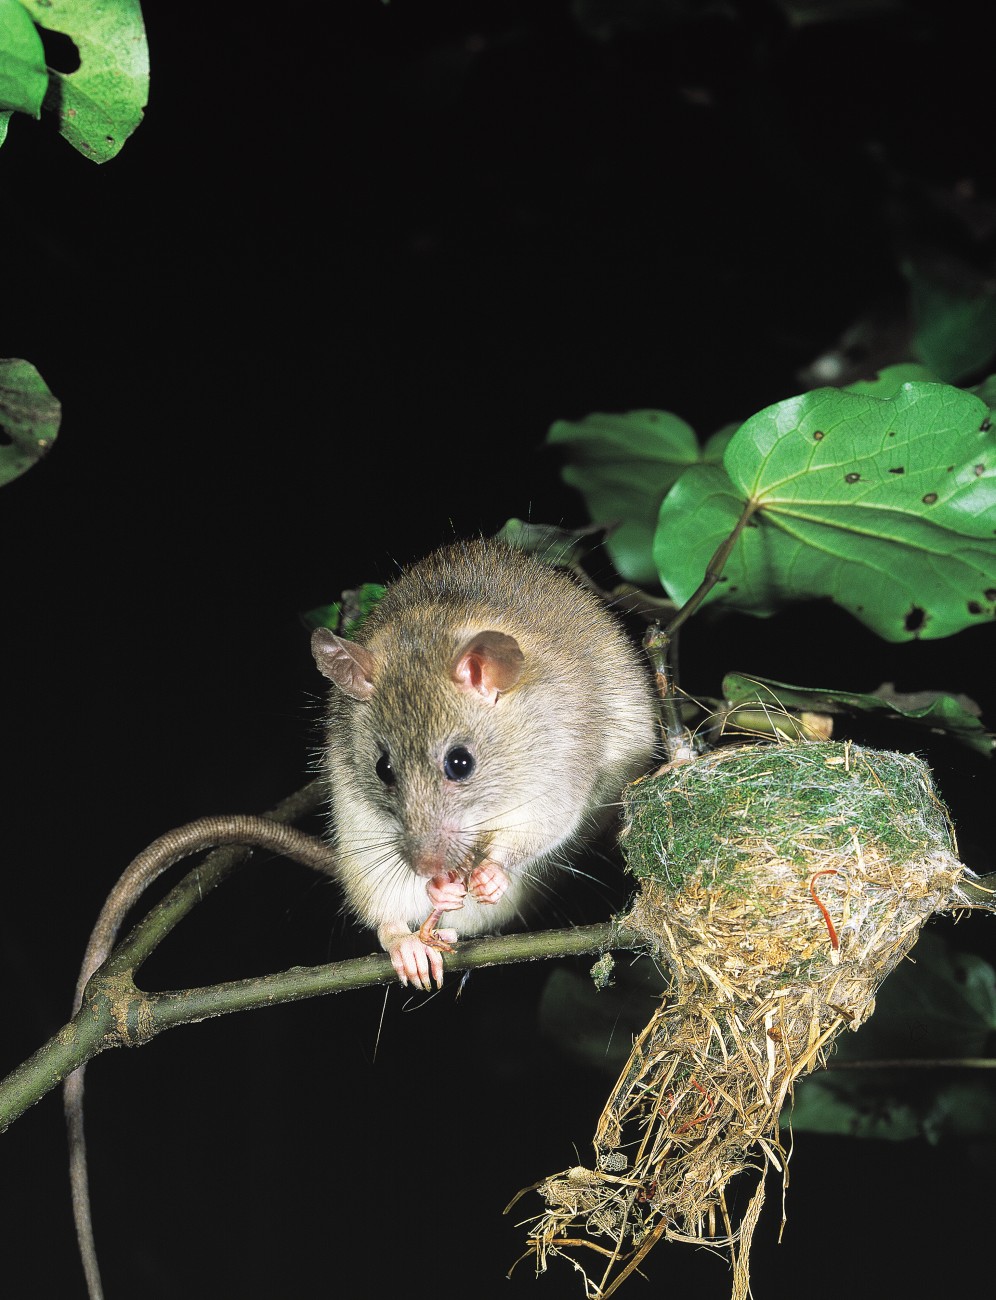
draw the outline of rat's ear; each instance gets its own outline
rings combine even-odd
[[[515,639],[498,631],[490,630],[475,634],[460,650],[451,671],[452,680],[461,690],[478,694],[489,704],[495,704],[500,693],[510,690],[519,682],[526,660]]]
[[[311,641],[312,652],[320,672],[334,683],[347,695],[360,701],[369,699],[373,692],[374,656],[364,647],[339,637],[326,628],[316,628],[312,634]]]

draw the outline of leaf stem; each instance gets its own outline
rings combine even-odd
[[[754,498],[745,503],[744,510],[731,532],[715,551],[707,566],[704,578],[697,589],[679,609],[664,629],[664,636],[672,637],[681,625],[699,608],[706,597],[719,580],[726,563],[741,533],[759,507],[760,502]]]

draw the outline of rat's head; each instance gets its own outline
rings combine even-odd
[[[335,685],[331,744],[341,746],[354,787],[390,828],[399,854],[417,875],[434,876],[445,870],[468,872],[488,855],[510,868],[547,847],[548,832],[537,841],[538,802],[548,809],[550,799],[537,800],[539,782],[529,767],[535,760],[535,676],[517,639],[496,629],[463,630],[454,634],[420,639],[372,638],[368,645],[347,641],[322,628],[313,633],[312,648],[319,670]],[[348,773],[332,756],[333,782]]]

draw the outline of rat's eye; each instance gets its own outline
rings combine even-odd
[[[445,755],[442,763],[444,774],[449,781],[462,781],[467,779],[474,771],[477,761],[467,748],[460,746],[456,746]]]
[[[378,777],[383,784],[389,787],[394,785],[396,778],[389,754],[382,753],[376,764],[375,770]]]

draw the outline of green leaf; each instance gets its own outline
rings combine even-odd
[[[943,637],[992,617],[996,608],[996,436],[987,406],[971,393],[938,383],[906,383],[888,400],[824,387],[772,405],[746,421],[730,441],[724,457],[725,472],[702,466],[687,470],[663,503],[653,549],[662,584],[682,604],[699,586],[709,558],[730,533],[748,501],[756,507],[749,526],[744,529],[710,598],[756,615],[769,615],[791,600],[830,598],[889,641]]]
[[[687,423],[668,411],[638,410],[623,414],[591,414],[578,421],[557,421],[548,432],[547,444],[565,447],[568,459],[562,473],[565,482],[582,493],[590,519],[603,526],[619,523],[608,537],[605,544],[620,575],[638,585],[656,584],[657,575],[652,556],[652,542],[661,501],[683,470],[702,458],[695,432]]]
[[[968,377],[989,364],[996,353],[996,296],[990,275],[984,275],[949,258],[934,264],[909,260],[901,267],[909,283],[912,312],[916,323],[913,345],[916,352],[939,378],[952,382]]]
[[[991,375],[969,390],[988,406],[991,410],[996,404],[996,375]]]
[[[583,1067],[616,1077],[630,1053],[634,1040],[645,1026],[668,983],[657,964],[649,958],[629,953],[613,964],[606,986],[594,977],[593,970],[558,963],[546,979],[537,1012],[537,1027],[544,1038]]]
[[[996,738],[981,724],[979,706],[965,697],[939,691],[928,691],[906,694],[896,693],[890,683],[885,683],[875,692],[867,694],[812,688],[802,688],[763,678],[731,673],[723,677],[723,698],[734,706],[758,706],[776,711],[780,709],[836,714],[874,714],[928,730],[933,734],[944,734],[989,758],[996,746]]]
[[[149,70],[148,50],[139,0],[111,0],[96,6],[89,0],[22,0],[40,26],[69,36],[77,47],[81,66],[71,74],[52,72],[50,89],[44,104],[58,113],[60,133],[82,154],[99,163],[114,157],[141,121],[148,96]]]
[[[871,379],[862,379],[843,386],[844,391],[869,395],[880,398],[888,398],[896,395],[905,382],[936,382],[941,378],[926,366],[916,362],[906,362],[884,367]]]
[[[661,583],[680,606],[691,596],[703,580],[708,565],[718,546],[732,531],[743,512],[744,504],[724,468],[716,465],[695,465],[684,472],[663,500],[653,541],[653,556]],[[764,589],[740,588],[748,579],[739,551],[735,551],[727,564],[721,584],[708,596],[710,601],[723,599],[724,603],[756,613],[770,614],[775,609],[762,609]]]
[[[0,486],[22,474],[49,451],[57,435],[61,412],[60,405],[36,370],[29,362],[18,359],[0,359]]]
[[[911,1058],[922,1063],[984,1059],[996,1027],[996,974],[991,965],[973,954],[958,953],[937,931],[923,931],[908,961],[898,966],[881,987],[874,1014],[855,1035],[838,1036],[829,1070],[797,1084],[795,1107],[783,1117],[794,1129],[899,1140],[919,1135],[934,1143],[944,1138],[996,1136],[996,1096],[992,1093],[992,1070],[973,1075],[961,1068],[954,1075],[949,1067],[919,1068],[903,1063]],[[852,1068],[857,1062],[868,1063],[867,1068]],[[880,1069],[870,1063],[882,1061]]]
[[[0,0],[0,112],[20,111],[38,118],[48,83],[43,46],[34,23],[20,0]],[[0,144],[7,130],[4,121]]]
[[[819,24],[830,24],[857,23],[863,20],[871,21],[888,16],[902,9],[902,0],[777,0],[777,7],[790,25],[799,28]]]
[[[302,620],[309,629],[321,627],[330,629],[347,638],[354,636],[370,612],[385,594],[387,588],[381,584],[367,583],[356,589],[343,592],[341,601],[312,609],[301,615]]]
[[[724,453],[728,444],[740,426],[740,422],[738,421],[723,426],[711,435],[707,440],[702,450],[701,457],[702,463],[707,464],[721,465]]]
[[[548,565],[571,567],[577,566],[597,547],[604,545],[602,530],[595,526],[577,529],[563,529],[553,525],[536,524],[513,517],[507,520],[495,536],[509,545],[538,558]]]
[[[340,603],[334,602],[325,605],[313,608],[302,613],[300,617],[306,628],[310,631],[320,627],[334,631],[338,629],[341,612]]]

